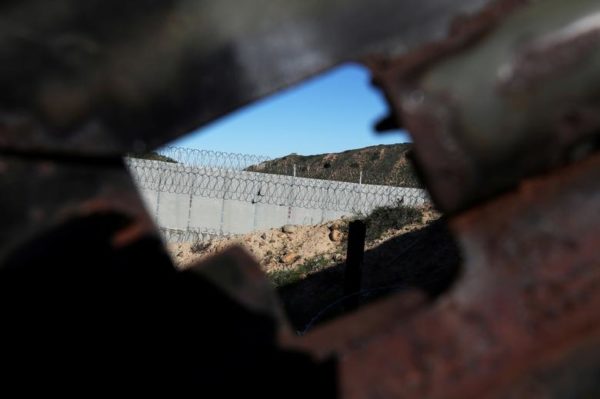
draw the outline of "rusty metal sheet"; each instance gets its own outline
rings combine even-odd
[[[286,337],[293,335],[291,327],[287,319],[279,298],[270,281],[260,267],[255,258],[245,250],[239,247],[232,247],[216,255],[197,263],[189,268],[190,273],[200,275],[220,289],[223,293],[250,310],[269,316],[276,322],[277,336]]]
[[[401,297],[388,299],[387,304],[365,309],[313,331],[290,345],[301,347],[324,359],[333,355],[338,361],[341,398],[456,398],[473,397],[548,398],[589,397],[600,388],[598,346],[600,342],[600,323],[596,315],[600,307],[600,258],[597,251],[600,246],[600,155],[558,172],[522,183],[519,189],[453,219],[451,225],[465,258],[462,275],[451,289],[430,305],[402,301]],[[586,354],[579,362],[578,356],[585,350]]]
[[[225,397],[239,389],[269,397],[289,393],[290,397],[398,398],[531,397],[555,398],[596,395],[600,389],[600,324],[596,317],[600,304],[600,157],[597,153],[599,91],[598,69],[599,9],[596,1],[470,1],[430,0],[421,2],[376,0],[280,2],[271,0],[198,2],[190,0],[119,2],[34,1],[4,2],[0,7],[0,202],[4,215],[0,238],[0,303],[3,375],[8,382],[37,377],[40,385],[61,389],[75,380],[94,386],[146,388],[149,393],[176,385],[194,392],[219,388]],[[128,150],[141,151],[165,142],[244,104],[347,59],[367,59],[398,116],[414,134],[417,159],[438,203],[447,211],[467,210],[449,220],[464,259],[462,275],[432,303],[415,291],[393,297],[295,338],[288,330],[272,291],[252,260],[236,250],[193,270],[175,271],[118,155]],[[491,199],[494,194],[512,188],[507,194]]]
[[[118,158],[101,160],[63,159],[61,163],[55,159],[12,157],[14,156],[0,156],[0,208],[2,212],[2,228],[0,228],[0,265],[7,254],[25,244],[32,238],[73,218],[96,214],[117,213],[128,219],[114,239],[115,248],[131,242],[144,235],[158,236],[154,225],[122,160]]]
[[[99,1],[58,0],[52,2],[24,0],[4,2],[0,6],[0,148],[23,151],[94,154],[112,154],[145,150],[165,143],[248,103],[343,62],[373,55],[402,55],[428,42],[444,39],[456,18],[478,12],[492,0],[428,0],[419,2],[379,0],[308,0],[296,1],[254,0],[241,2],[233,0]]]
[[[600,6],[596,0],[559,1],[549,0],[520,7],[504,17],[495,29],[486,32],[485,28],[493,18],[488,15],[485,24],[485,13],[464,24],[451,40],[375,68],[380,82],[399,117],[414,137],[416,159],[434,200],[445,212],[457,212],[514,186],[521,178],[533,175],[581,158],[598,149],[600,125]]]
[[[200,270],[176,271],[157,238],[142,234],[134,240],[115,247],[113,239],[128,220],[118,213],[96,213],[69,219],[59,225],[39,233],[7,259],[0,270],[0,315],[3,327],[0,331],[2,383],[0,391],[5,397],[16,391],[35,394],[42,387],[44,393],[79,393],[90,388],[109,395],[115,392],[150,395],[160,392],[173,396],[218,392],[226,397],[252,393],[267,397],[280,397],[281,393],[293,387],[287,398],[337,397],[334,363],[316,362],[306,354],[277,347],[278,325],[260,297],[252,293],[253,287],[233,295]],[[252,262],[247,255],[234,251],[214,259],[215,264],[245,266]]]

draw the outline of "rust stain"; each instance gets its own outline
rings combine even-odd
[[[408,54],[392,59],[380,56],[371,56],[361,60],[371,71],[373,75],[373,83],[381,88],[389,99],[394,98],[399,86],[406,87],[426,69],[442,59],[454,54],[475,43],[491,31],[509,14],[518,8],[530,3],[530,0],[498,0],[479,12],[472,15],[457,16],[453,21],[447,39],[427,44]]]
[[[117,232],[112,238],[112,246],[116,249],[122,248],[130,245],[139,240],[145,236],[152,235],[156,234],[153,226],[143,222],[138,221],[133,223],[129,225],[125,228]]]
[[[56,173],[56,164],[53,162],[40,162],[37,167],[37,171],[41,177],[47,177],[54,176]]]
[[[530,90],[537,86],[543,85],[547,80],[569,73],[572,68],[578,66],[595,53],[600,46],[600,15],[592,15],[575,22],[559,31],[547,35],[528,43],[516,53],[511,62],[501,68],[498,83],[498,89],[502,92],[508,92]],[[586,29],[577,27],[581,25],[586,25]],[[585,22],[594,20],[594,24]]]

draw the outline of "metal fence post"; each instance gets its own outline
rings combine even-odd
[[[221,205],[220,224],[220,231],[221,235],[224,235],[225,215],[225,209],[227,197],[232,183],[232,179],[230,175],[230,171],[225,169],[224,173],[223,190],[223,196]]]
[[[193,173],[193,183],[191,184],[190,191],[189,204],[188,211],[188,215],[187,230],[190,231],[191,227],[192,216],[193,202],[193,198],[195,190],[196,183],[198,178],[198,174],[197,173]]]
[[[346,264],[344,278],[344,297],[350,297],[347,303],[346,310],[348,311],[357,309],[360,303],[360,299],[359,294],[361,290],[362,278],[362,271],[366,233],[366,225],[362,220],[357,220],[349,223],[349,232],[347,254]]]
[[[161,189],[162,179],[162,173],[163,171],[158,168],[157,167],[158,179],[158,183],[156,187],[157,195],[155,212],[157,223],[159,220],[160,211],[159,213],[160,206],[160,195],[162,191]]]

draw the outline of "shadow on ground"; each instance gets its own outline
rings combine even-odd
[[[426,293],[429,298],[433,299],[450,287],[459,275],[461,262],[459,250],[443,218],[421,229],[395,237],[366,252],[363,270],[363,281],[360,299],[362,306],[370,302],[396,292],[410,288],[416,288]],[[310,326],[335,318],[344,313],[344,305],[348,298],[343,295],[344,262],[312,275],[301,281],[280,288],[279,293],[289,318],[296,330],[303,333]]]

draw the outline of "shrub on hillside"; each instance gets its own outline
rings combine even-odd
[[[387,206],[375,208],[371,213],[363,218],[367,225],[367,230],[366,237],[367,241],[373,241],[381,237],[383,233],[391,229],[399,229],[409,224],[416,223],[421,223],[423,219],[423,210],[418,208],[410,207],[402,204],[399,202],[394,206]]]

